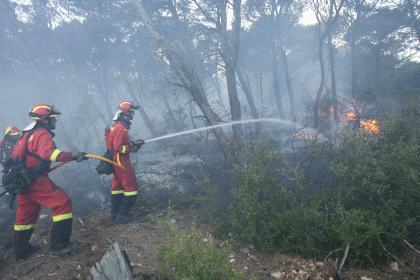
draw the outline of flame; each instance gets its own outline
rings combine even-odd
[[[347,120],[356,120],[356,114],[354,109],[353,109],[348,113],[347,114]]]
[[[375,120],[367,120],[366,122],[364,121],[360,121],[361,124],[368,133],[374,134],[378,133],[379,129],[378,126],[378,122]]]
[[[297,137],[308,138],[312,139],[316,137],[309,135],[309,133],[293,133],[292,137]]]

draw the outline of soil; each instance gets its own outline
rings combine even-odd
[[[121,224],[110,219],[110,204],[106,200],[98,203],[93,203],[89,200],[74,200],[74,212],[72,240],[81,243],[76,249],[68,253],[53,256],[49,254],[49,230],[52,224],[51,210],[47,208],[42,208],[31,242],[41,245],[41,251],[23,263],[18,264],[14,261],[12,251],[13,217],[9,216],[1,221],[0,234],[0,279],[87,279],[91,268],[95,263],[99,262],[107,250],[114,242],[118,242],[129,258],[134,276],[138,279],[158,279],[154,273],[158,266],[155,247],[163,241],[154,225],[153,219],[165,216],[164,210],[155,208],[157,204],[151,204],[146,197],[138,200],[131,211],[137,219],[131,224]],[[214,238],[214,245],[221,248],[229,248],[230,252],[229,260],[235,270],[246,270],[244,279],[249,279],[253,274],[258,279],[336,279],[333,267],[330,263],[324,264],[324,260],[304,259],[294,255],[277,252],[273,254],[261,253],[251,246],[246,248],[236,248],[232,239],[218,239],[213,237],[211,227],[200,220],[198,211],[184,210],[175,212],[173,218],[178,228],[189,230],[195,222],[197,231],[201,232],[203,239]],[[346,266],[342,270],[343,279],[420,279],[420,266],[418,254],[410,253],[401,261],[398,271],[392,270],[389,266],[376,269],[363,270]],[[155,167],[159,163],[154,162],[149,165]],[[142,168],[147,170],[148,166],[143,166]]]

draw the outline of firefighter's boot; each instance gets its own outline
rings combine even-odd
[[[132,195],[128,196],[124,196],[123,201],[120,207],[119,212],[116,219],[117,219],[118,222],[123,223],[130,223],[134,221],[134,218],[132,214],[128,212],[129,210],[135,202],[137,197],[137,195]]]
[[[120,208],[121,205],[123,201],[124,195],[123,193],[119,193],[117,194],[111,194],[111,219],[114,220],[115,220],[119,212]]]
[[[70,251],[77,247],[79,243],[77,242],[70,242],[70,238],[72,229],[72,224],[73,218],[63,220],[54,222],[51,230],[50,239],[50,251],[52,254],[61,253],[65,253]]]
[[[36,244],[33,245],[29,243],[30,238],[34,230],[32,227],[31,229],[23,230],[15,230],[13,236],[13,251],[16,262],[22,262],[26,260],[32,255],[36,253],[40,250],[40,245]]]

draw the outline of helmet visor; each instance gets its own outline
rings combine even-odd
[[[61,115],[61,112],[60,112],[56,109],[54,105],[52,106],[51,107],[51,111],[48,116],[49,117],[51,118],[54,117]]]

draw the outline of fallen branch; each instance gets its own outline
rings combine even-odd
[[[416,248],[413,247],[415,246],[413,246],[404,239],[402,239],[405,244],[406,244],[413,250],[417,253],[420,254],[420,250],[419,252]]]

